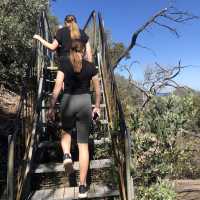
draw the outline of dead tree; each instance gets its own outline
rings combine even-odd
[[[145,79],[143,83],[139,84],[133,80],[133,76],[131,70],[132,65],[128,66],[123,64],[123,68],[128,72],[129,76],[129,84],[131,84],[135,87],[145,96],[145,100],[143,101],[142,108],[144,108],[146,104],[150,101],[152,97],[158,94],[160,90],[166,87],[180,88],[184,88],[184,87],[179,85],[174,79],[180,74],[181,70],[189,66],[185,66],[181,65],[181,61],[179,61],[177,65],[169,68],[170,67],[165,67],[155,62],[155,66],[154,66],[145,72]]]
[[[130,45],[128,47],[117,60],[115,64],[113,66],[113,70],[116,68],[121,60],[126,57],[132,48],[136,46],[136,42],[139,35],[146,30],[151,26],[153,25],[157,25],[163,28],[168,30],[172,33],[179,37],[179,33],[177,32],[176,28],[163,22],[163,19],[167,20],[170,22],[178,23],[183,23],[187,21],[195,19],[199,19],[199,17],[189,13],[190,12],[181,11],[173,7],[168,7],[170,8],[164,8],[154,15],[145,23],[133,33]]]

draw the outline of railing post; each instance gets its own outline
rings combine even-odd
[[[125,145],[126,159],[125,157],[126,161],[126,180],[127,184],[126,182],[127,190],[126,188],[127,192],[127,199],[130,200],[134,200],[134,198],[135,200],[134,195],[133,180],[132,180],[130,168],[131,162],[131,154],[130,149],[131,151],[130,140],[130,136],[128,130],[127,131],[125,134]]]
[[[9,134],[8,139],[8,158],[7,175],[7,194],[8,200],[14,200],[14,141],[11,134],[10,136]]]
[[[93,51],[94,49],[93,54],[96,52],[96,14],[97,13],[93,12]]]

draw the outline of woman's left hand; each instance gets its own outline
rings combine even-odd
[[[36,34],[33,36],[33,40],[34,39],[40,40],[41,36]]]
[[[55,121],[55,112],[53,108],[49,108],[47,115],[47,117],[48,121]]]

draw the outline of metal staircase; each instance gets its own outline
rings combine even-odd
[[[76,143],[76,139],[72,140],[72,157],[74,162],[73,165],[74,173],[67,175],[62,163],[62,151],[59,142],[59,136],[60,132],[59,127],[59,121],[57,126],[52,127],[46,123],[47,119],[43,118],[40,136],[38,140],[38,146],[32,170],[32,175],[31,179],[33,192],[28,198],[33,200],[44,199],[55,199],[78,199],[78,186],[79,166],[77,156],[78,151]],[[91,127],[91,131],[89,144],[90,154],[90,160],[88,180],[89,190],[88,198],[98,198],[103,199],[106,197],[119,197],[118,184],[112,181],[112,177],[109,178],[110,174],[113,174],[114,164],[112,157],[111,144],[111,139],[109,133],[109,124],[105,101],[103,84],[101,82],[101,87],[102,97],[100,106],[102,115],[101,119]],[[51,93],[53,84],[55,80],[55,70],[47,69],[47,77],[44,75],[44,84],[46,89],[43,94],[41,100],[43,102],[40,112],[45,114],[49,106],[48,105],[48,98]],[[59,104],[58,102],[57,107],[59,113]],[[100,72],[99,65],[97,66]]]
[[[113,72],[110,68],[105,35],[102,19],[99,13],[98,18],[99,22],[97,27],[96,13],[93,11],[87,21],[84,30],[89,36],[93,52],[93,56],[94,62],[99,72],[101,87],[101,119],[95,123],[91,124],[91,131],[89,141],[90,162],[87,183],[89,187],[88,199],[117,199],[130,200],[134,199],[132,181],[130,174],[130,141],[129,134],[127,130],[117,90]],[[73,161],[73,171],[70,175],[65,172],[62,162],[62,152],[59,140],[61,134],[59,113],[60,105],[60,97],[56,105],[57,114],[55,123],[49,123],[46,118],[48,107],[49,109],[49,101],[54,84],[57,68],[53,63],[53,54],[41,45],[37,43],[36,67],[38,86],[37,104],[33,119],[33,127],[30,138],[30,142],[26,149],[26,155],[24,158],[20,185],[14,191],[16,199],[48,200],[49,199],[59,200],[78,199],[78,193],[79,168],[78,159],[78,151],[76,137],[72,138],[71,152]],[[38,21],[38,30],[40,35],[47,40],[51,39],[47,17],[43,11]],[[94,103],[94,93],[91,87],[91,98]],[[76,135],[76,129],[74,129],[74,135]]]

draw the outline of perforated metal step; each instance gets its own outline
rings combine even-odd
[[[63,168],[63,163],[48,163],[46,164],[42,164],[38,165],[36,169],[35,168],[34,173],[44,173],[57,172],[61,172],[65,171],[64,166]],[[90,161],[90,165],[89,168],[92,169],[98,169],[111,167],[112,161],[111,159],[103,159],[99,160],[94,160]],[[78,169],[79,171],[79,162],[74,162],[73,165],[73,169],[77,171]]]
[[[67,188],[51,189],[39,190],[35,191],[32,197],[28,199],[35,200],[58,200],[69,200],[78,199],[78,187],[65,187]],[[103,185],[91,184],[89,188],[88,195],[87,199],[102,198],[108,197],[112,197],[119,196],[119,191],[116,189],[110,188],[109,186],[105,185]]]

